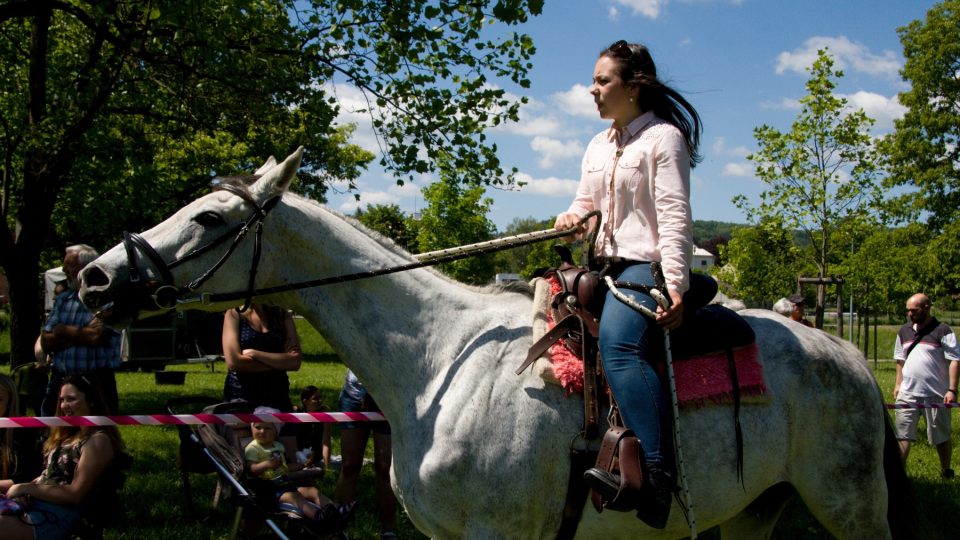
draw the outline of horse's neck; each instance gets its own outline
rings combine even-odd
[[[489,295],[449,280],[430,270],[420,269],[298,291],[294,308],[311,322],[344,360],[371,389],[403,385],[407,394],[418,394],[445,365],[453,360],[491,319]],[[288,283],[382,269],[412,262],[411,258],[385,246],[339,218],[320,214],[321,224],[288,224],[284,244],[289,248],[275,255],[285,262],[275,267],[282,274],[272,278]],[[310,213],[326,212],[317,208],[306,208]]]

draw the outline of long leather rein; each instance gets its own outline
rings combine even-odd
[[[161,283],[150,296],[158,309],[166,310],[197,303],[206,305],[243,299],[244,303],[240,311],[246,310],[254,297],[359,280],[420,268],[570,235],[591,218],[601,216],[598,211],[587,213],[574,228],[563,230],[550,229],[492,241],[416,255],[418,261],[391,267],[257,289],[255,281],[260,259],[263,222],[269,212],[280,200],[280,196],[271,197],[261,206],[243,188],[227,183],[221,183],[213,189],[227,191],[238,196],[254,208],[253,214],[245,221],[208,243],[168,263],[159,254],[141,235],[124,231],[123,241],[127,257],[130,283],[137,284],[144,281],[137,263],[137,252],[142,253],[158,271]],[[252,227],[255,232],[254,253],[251,262],[246,290],[226,293],[200,293],[193,297],[188,296],[216,273],[230,257]],[[233,240],[218,261],[202,274],[184,287],[178,287],[174,282],[171,270],[176,267],[205,253],[228,240],[233,235]]]

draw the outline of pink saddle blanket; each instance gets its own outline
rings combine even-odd
[[[730,373],[730,362],[725,349],[683,357],[673,357],[673,365],[678,401],[681,408],[700,407],[710,404],[732,403],[734,395],[733,380]],[[731,349],[734,361],[741,399],[746,403],[756,403],[765,401],[766,391],[762,366],[759,361],[759,350],[755,342]],[[568,393],[583,393],[583,360],[561,340],[551,346],[548,350],[553,375]],[[548,327],[552,328],[555,322],[548,308],[546,318]],[[552,293],[559,292],[559,284],[553,291],[555,283],[550,283]]]

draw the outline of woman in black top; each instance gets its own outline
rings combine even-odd
[[[289,380],[287,372],[299,370],[301,363],[301,353],[299,340],[293,319],[289,312],[281,308],[254,303],[243,314],[234,309],[225,312],[222,339],[225,362],[229,371],[224,386],[224,400],[229,401],[242,399],[256,406],[269,406],[285,412],[293,411],[289,393]]]

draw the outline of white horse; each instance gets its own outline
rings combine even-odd
[[[424,268],[364,279],[255,297],[296,310],[317,328],[374,395],[394,430],[392,486],[412,521],[423,533],[437,539],[545,539],[557,536],[569,474],[568,450],[582,423],[582,402],[531,373],[513,374],[531,346],[532,297],[519,292],[469,287]],[[719,525],[725,538],[768,538],[787,499],[796,492],[827,531],[840,538],[891,538],[887,498],[902,491],[888,488],[890,481],[906,481],[886,425],[881,393],[857,349],[824,333],[803,327],[769,311],[741,311],[757,333],[770,403],[743,407],[741,414],[744,446],[742,486],[738,479],[731,407],[711,406],[683,412],[680,422],[687,474],[700,530]],[[82,295],[89,308],[110,304],[114,321],[157,310],[140,305],[144,289],[131,287],[131,274],[142,283],[167,283],[156,294],[172,293],[171,284],[178,284],[179,307],[221,311],[241,304],[249,289],[248,276],[254,270],[257,289],[408,264],[413,257],[383,238],[311,201],[286,192],[300,162],[302,148],[278,165],[271,158],[248,188],[248,198],[223,189],[203,196],[133,241],[115,247],[84,269]],[[651,530],[631,513],[585,509],[576,538],[681,538],[690,534],[682,512],[675,503],[665,530]],[[238,225],[257,216],[264,205],[262,256],[256,261],[253,233],[229,246]],[[184,295],[210,293],[206,305],[191,305]],[[182,285],[213,268],[189,290]],[[220,266],[215,262],[232,249]]]

